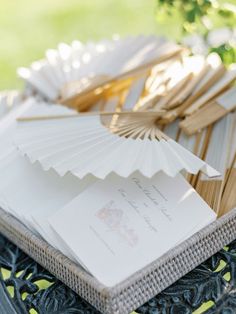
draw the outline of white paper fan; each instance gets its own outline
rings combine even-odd
[[[183,169],[190,173],[196,174],[200,169],[209,176],[216,176],[220,174],[197,157],[173,140],[169,138],[158,129],[156,125],[156,113],[149,112],[145,115],[137,113],[108,116],[88,115],[76,115],[72,118],[50,119],[29,121],[20,123],[18,135],[14,141],[22,153],[29,157],[31,162],[39,162],[45,171],[52,168],[61,176],[69,172],[78,177],[82,178],[89,174],[102,179],[113,172],[122,177],[127,177],[134,172],[138,171],[147,177],[151,177],[160,171],[164,172],[170,176],[174,176]]]
[[[152,62],[158,62],[167,58],[181,51],[179,46],[162,38],[154,36],[143,36],[129,37],[122,39],[105,40],[98,42],[89,42],[84,45],[77,41],[72,42],[70,46],[61,42],[56,50],[47,50],[45,59],[33,63],[30,68],[20,68],[18,71],[19,76],[45,97],[50,100],[55,100],[61,97],[63,92],[64,97],[72,96],[77,91],[86,88],[91,84],[87,79],[95,78],[96,82],[116,77]]]

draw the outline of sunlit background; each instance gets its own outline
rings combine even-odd
[[[19,82],[15,75],[17,66],[28,66],[32,61],[43,57],[45,49],[50,48],[54,48],[58,42],[63,41],[68,43],[75,39],[79,39],[83,41],[90,39],[97,39],[105,37],[111,37],[112,34],[118,33],[122,35],[128,34],[149,33],[157,33],[158,29],[155,18],[155,0],[87,0],[42,0],[38,1],[32,0],[0,0],[0,38],[1,42],[0,55],[0,88],[11,88],[19,86]]]
[[[38,1],[32,0],[0,0],[0,89],[21,87],[21,83],[16,74],[16,68],[20,66],[27,66],[33,61],[43,57],[45,49],[50,48],[54,48],[61,41],[69,43],[74,39],[78,39],[82,41],[110,37],[114,34],[126,35],[131,34],[150,33],[163,34],[167,36],[177,38],[179,30],[174,22],[175,17],[165,21],[161,24],[158,23],[156,17],[157,0],[42,0]],[[230,1],[236,3],[236,0]]]

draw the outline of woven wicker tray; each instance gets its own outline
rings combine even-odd
[[[0,208],[0,232],[8,238],[25,252],[53,274],[104,314],[127,314],[134,310],[153,297],[208,258],[236,238],[236,209],[234,209],[197,233],[183,243],[179,245],[140,271],[136,273],[120,284],[112,288],[108,288],[99,283],[98,281],[58,251],[49,245],[43,240],[35,235],[20,222]]]

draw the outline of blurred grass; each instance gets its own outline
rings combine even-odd
[[[58,42],[63,41],[68,43],[75,39],[79,39],[83,41],[90,39],[97,39],[110,36],[116,33],[123,35],[127,34],[150,33],[158,33],[158,28],[155,19],[155,0],[90,0],[86,1],[82,0],[43,0],[39,1],[21,0],[0,0],[0,37],[1,41],[0,56],[0,89],[20,87],[21,83],[16,74],[16,68],[20,66],[27,66],[33,61],[43,57],[45,49],[50,48],[54,48]]]
[[[47,48],[54,48],[61,41],[69,43],[74,39],[78,39],[82,41],[98,39],[107,37],[108,38],[117,33],[121,35],[149,33],[163,34],[170,37],[180,38],[180,28],[176,27],[178,21],[175,16],[164,20],[165,24],[160,26],[156,21],[156,0],[42,0],[38,1],[34,0],[0,0],[0,89],[13,88],[18,88],[23,84],[16,74],[17,67],[24,66],[28,66],[31,62],[43,57],[44,53]],[[229,0],[235,4],[236,0]]]

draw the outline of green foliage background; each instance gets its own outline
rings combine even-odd
[[[169,22],[172,26],[175,26],[175,36],[180,42],[183,36],[194,34],[201,35],[204,41],[205,46],[208,48],[208,52],[214,51],[219,54],[223,62],[228,65],[236,61],[236,34],[223,42],[218,46],[211,46],[208,41],[209,35],[213,29],[226,28],[232,36],[234,31],[236,31],[236,10],[235,1],[227,2],[229,1],[215,0],[157,0],[157,20],[164,25]],[[217,35],[222,41],[222,33]]]
[[[123,35],[133,34],[148,33],[164,34],[164,35],[175,38],[180,38],[182,34],[181,26],[183,23],[176,9],[171,17],[166,16],[166,12],[160,10],[158,6],[158,2],[168,2],[170,1],[147,0],[42,0],[38,1],[34,0],[0,0],[0,90],[4,88],[15,88],[21,86],[21,82],[16,76],[16,68],[19,66],[27,66],[33,61],[43,57],[45,49],[50,48],[54,48],[59,41],[70,42],[75,38],[83,41],[91,39],[97,39],[111,36],[116,33]],[[162,17],[160,22],[160,14],[158,18],[157,7]],[[204,0],[195,0],[186,2],[202,1]],[[174,2],[183,0],[170,0]],[[236,0],[230,1],[236,3]]]

